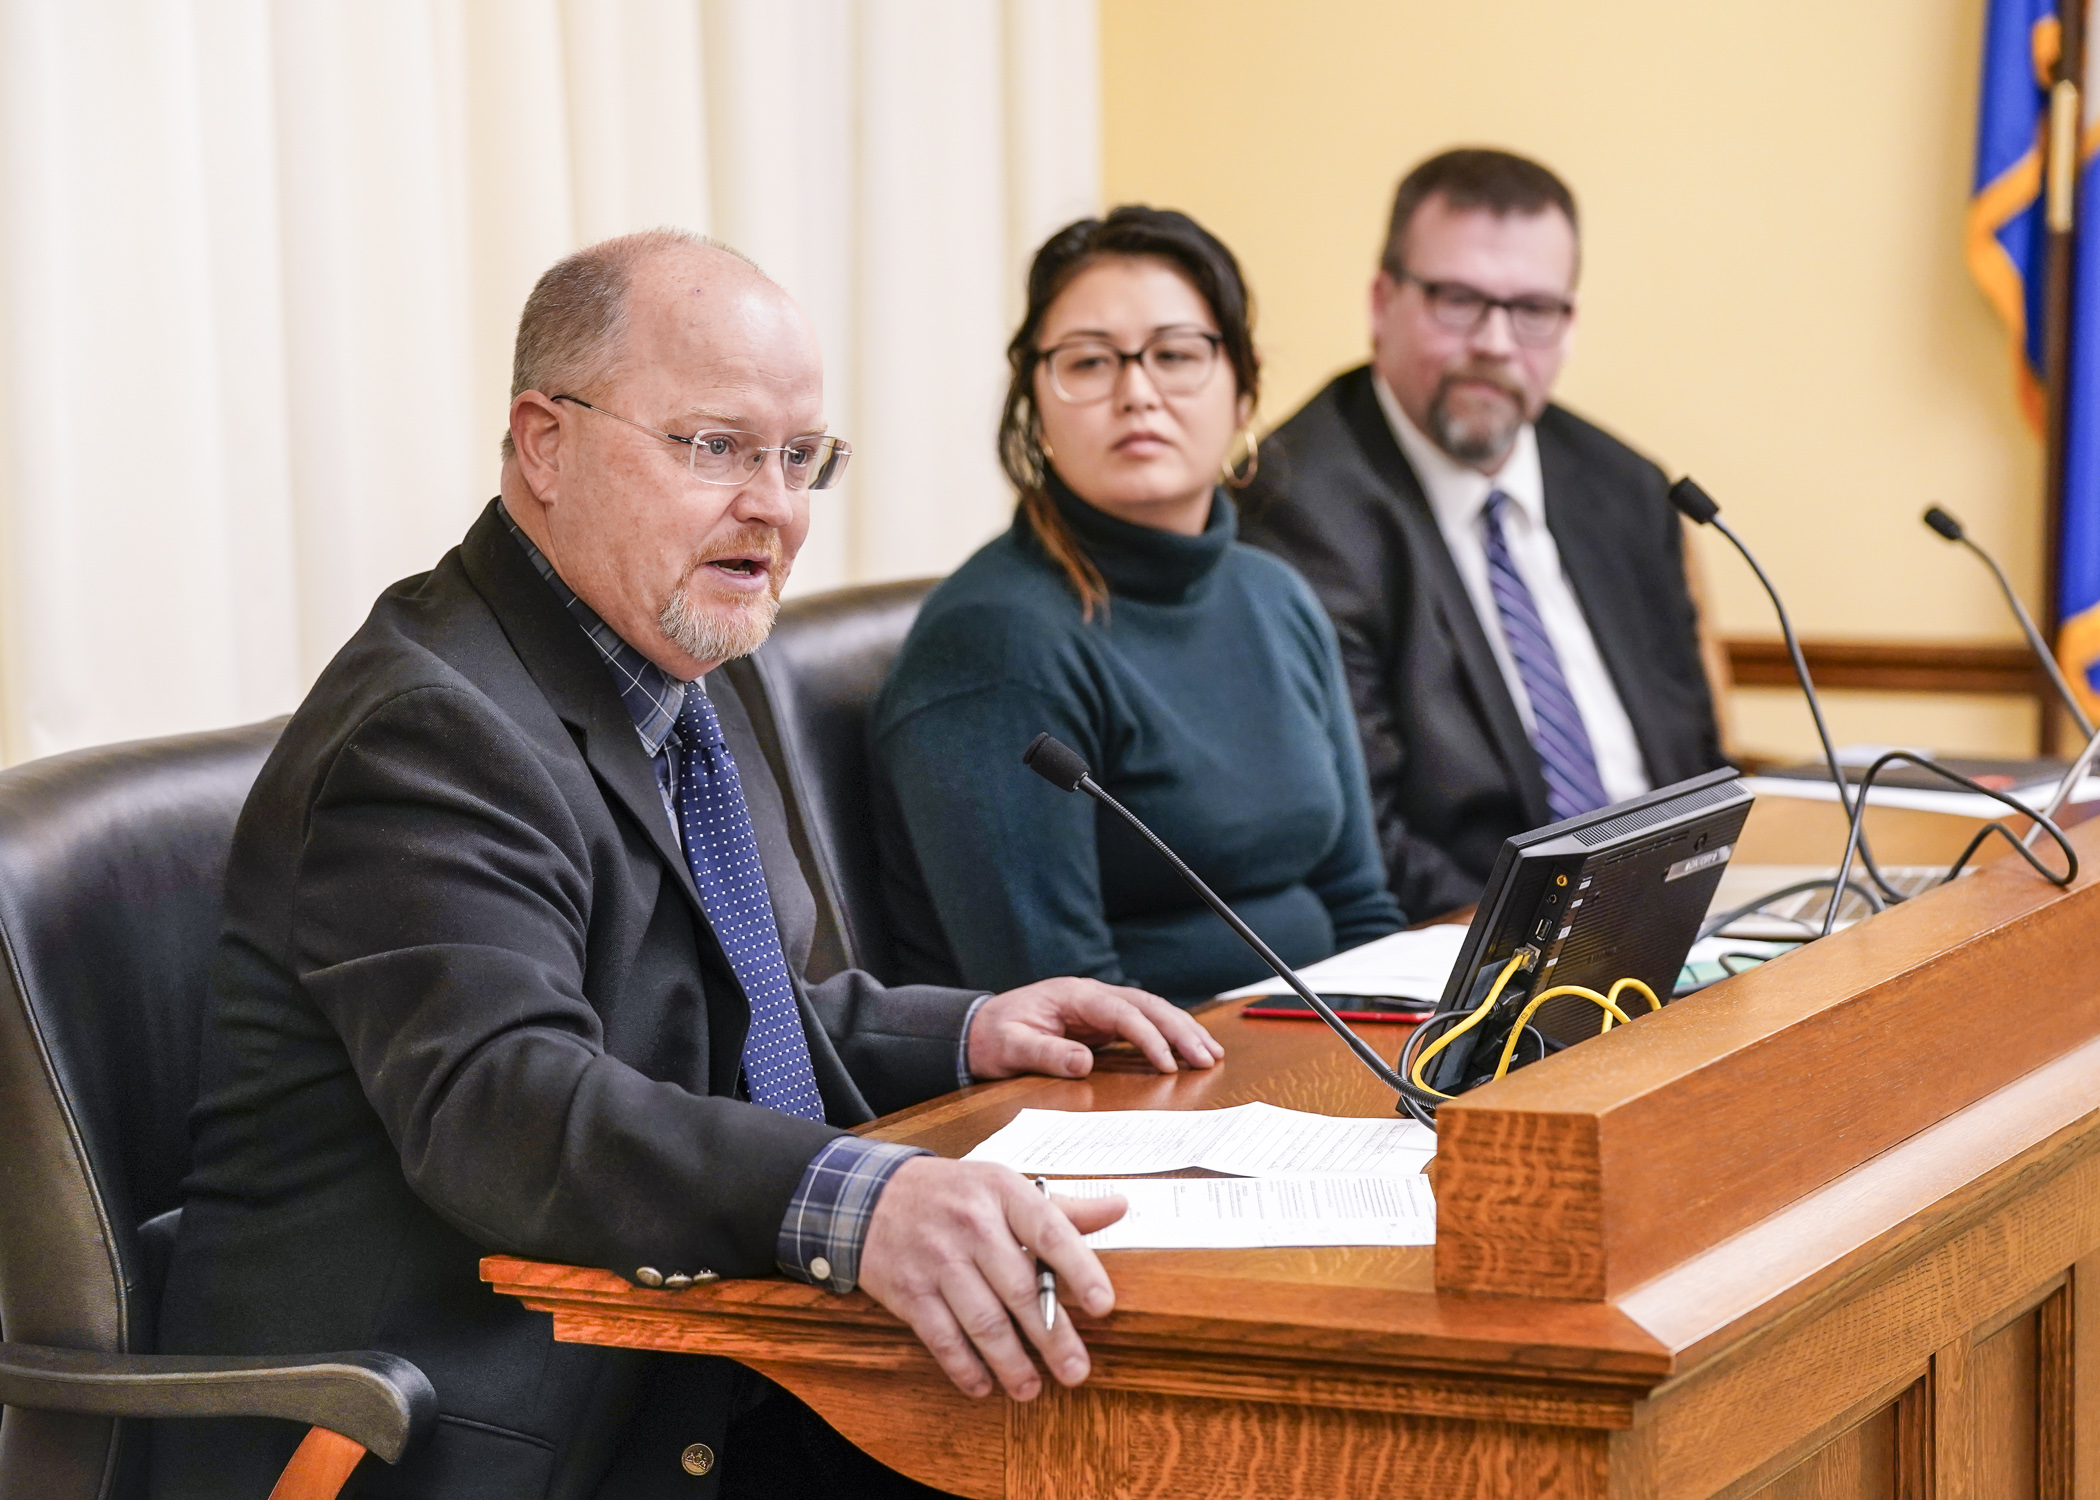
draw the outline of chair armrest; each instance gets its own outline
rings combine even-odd
[[[435,1417],[436,1397],[428,1378],[411,1361],[380,1351],[356,1351],[297,1356],[213,1356],[109,1354],[0,1342],[0,1404],[27,1409],[134,1418],[270,1417],[321,1427],[351,1439],[391,1464]]]

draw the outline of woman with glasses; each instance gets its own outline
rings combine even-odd
[[[1020,765],[1020,752],[1043,730],[1079,751],[1100,783],[1172,845],[1290,963],[1305,964],[1401,927],[1374,841],[1360,753],[1334,635],[1311,591],[1287,565],[1238,543],[1231,496],[1259,461],[1250,429],[1258,376],[1246,290],[1231,252],[1183,214],[1129,206],[1066,227],[1039,249],[1029,273],[1027,313],[1009,348],[1011,379],[999,436],[1001,460],[1020,497],[1015,525],[976,554],[929,596],[878,701],[872,722],[886,895],[904,977],[999,989],[1057,974],[1088,975],[1191,1002],[1260,977],[1265,970],[1153,850],[1089,799],[1057,791]]]

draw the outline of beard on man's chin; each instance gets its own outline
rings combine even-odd
[[[726,661],[749,655],[764,643],[775,621],[780,601],[773,591],[712,613],[693,605],[687,591],[681,587],[664,605],[657,620],[667,639],[695,661]]]
[[[1429,436],[1446,453],[1461,463],[1476,465],[1495,464],[1508,453],[1525,419],[1523,391],[1498,372],[1473,368],[1464,368],[1447,373],[1440,381],[1429,407]],[[1506,409],[1488,405],[1462,416],[1453,410],[1450,396],[1460,380],[1483,382],[1496,388],[1509,400]]]
[[[707,605],[696,605],[690,588],[695,574],[708,565],[709,558],[697,559],[659,611],[658,623],[667,639],[688,656],[699,661],[727,661],[751,654],[766,640],[776,620],[785,573],[784,553],[777,534],[768,529],[733,539],[733,544],[718,548],[711,556],[763,556],[767,559],[769,588],[765,594]]]

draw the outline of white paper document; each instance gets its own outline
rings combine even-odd
[[[964,1156],[966,1160],[998,1162],[1024,1174],[1079,1176],[1156,1173],[1197,1167],[1244,1177],[1396,1176],[1420,1173],[1435,1153],[1435,1132],[1413,1120],[1323,1116],[1255,1102],[1221,1110],[1072,1112],[1028,1109]]]
[[[1316,994],[1328,995],[1378,996],[1431,1001],[1440,1000],[1468,929],[1461,924],[1442,924],[1393,933],[1300,969],[1297,973]],[[1260,995],[1293,993],[1281,979],[1273,979],[1227,992],[1223,998],[1234,999]]]
[[[1085,1238],[1095,1250],[1143,1248],[1249,1248],[1368,1245],[1432,1245],[1435,1238],[1435,1208],[1427,1178],[1420,1176],[1346,1178],[1323,1176],[1256,1179],[1092,1179],[1054,1183],[1055,1192],[1069,1197],[1090,1198],[1121,1194],[1130,1204],[1123,1219]]]

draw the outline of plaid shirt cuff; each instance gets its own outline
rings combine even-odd
[[[968,1064],[968,1055],[970,1031],[979,1010],[993,996],[986,994],[978,997],[967,1011],[957,1046],[956,1063],[958,1087],[965,1088],[972,1086],[976,1081],[970,1071]]]
[[[784,1275],[843,1293],[853,1290],[857,1282],[860,1254],[877,1199],[894,1170],[913,1157],[933,1154],[919,1148],[843,1135],[828,1142],[811,1161],[798,1184],[780,1228],[776,1250],[778,1267]]]

